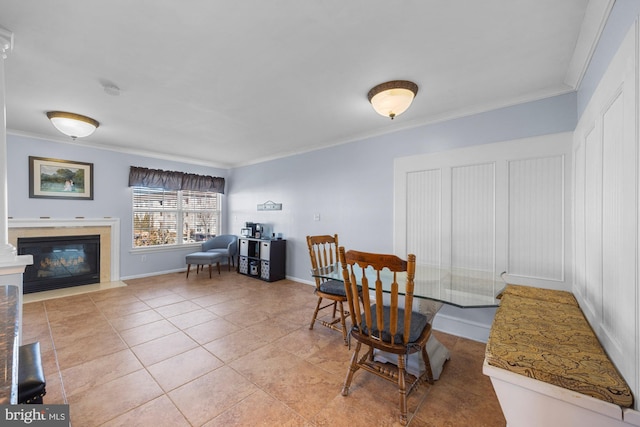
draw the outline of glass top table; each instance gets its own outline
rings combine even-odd
[[[417,264],[414,282],[414,298],[431,300],[462,308],[498,307],[500,301],[496,297],[506,284],[500,275],[496,276],[493,272],[489,272],[468,269],[440,267]],[[343,281],[342,266],[338,263],[327,267],[311,270],[312,276],[339,281]],[[397,280],[401,294],[404,294],[404,287],[406,283],[406,273],[398,273]],[[374,273],[372,269],[364,271],[369,278],[370,288],[375,289]],[[361,269],[357,269],[356,276],[359,280],[362,274]],[[393,274],[388,270],[383,270],[389,274]],[[386,293],[389,289],[384,289]]]

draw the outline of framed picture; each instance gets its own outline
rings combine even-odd
[[[89,163],[29,156],[29,198],[47,198],[93,200],[93,164]]]

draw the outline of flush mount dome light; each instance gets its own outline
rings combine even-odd
[[[55,111],[45,113],[57,130],[73,139],[86,137],[92,134],[99,125],[99,122],[91,118],[81,115],[67,112]]]
[[[396,80],[380,84],[371,89],[368,94],[368,98],[374,109],[379,114],[392,119],[407,110],[411,104],[418,91],[418,85],[412,82],[404,80]]]

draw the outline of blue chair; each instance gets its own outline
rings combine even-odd
[[[235,259],[237,255],[238,247],[238,237],[235,235],[218,235],[206,241],[202,245],[202,252],[213,252],[218,253],[227,258],[229,271],[231,271],[231,266],[235,267]]]

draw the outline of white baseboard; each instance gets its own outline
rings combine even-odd
[[[186,268],[187,267],[183,268],[161,271],[157,271],[136,275],[132,275],[120,278],[121,281],[153,276],[182,272],[186,272]]]
[[[491,323],[488,324],[444,313],[438,313],[433,323],[433,329],[445,333],[477,341],[486,343],[488,338],[491,327]]]

